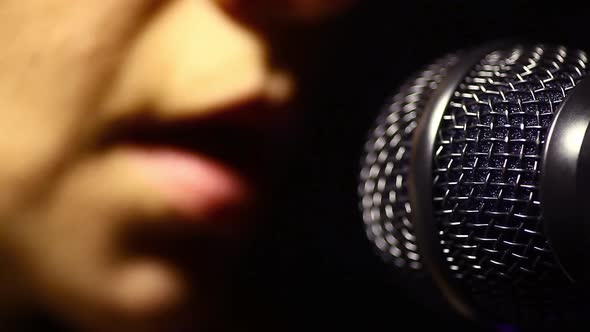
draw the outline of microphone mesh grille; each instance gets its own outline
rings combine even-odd
[[[475,295],[484,295],[489,303],[490,293],[498,300],[529,288],[539,294],[546,285],[564,284],[565,277],[557,265],[544,232],[539,193],[539,175],[544,144],[553,115],[567,94],[586,73],[587,57],[582,51],[538,45],[531,47],[516,47],[491,53],[479,62],[458,87],[445,111],[435,144],[433,198],[436,221],[440,228],[441,241],[450,268],[455,277],[464,281]]]
[[[409,158],[413,133],[428,97],[446,75],[447,69],[456,62],[457,56],[450,55],[440,59],[406,82],[395,96],[388,102],[376,121],[365,146],[365,154],[362,164],[359,192],[361,199],[361,208],[368,236],[378,249],[384,259],[400,268],[416,271],[421,269],[420,257],[416,246],[414,232],[410,217],[411,211],[407,188]]]

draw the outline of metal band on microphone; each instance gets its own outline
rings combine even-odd
[[[409,183],[408,189],[412,206],[412,217],[415,227],[417,242],[423,257],[424,263],[443,293],[456,310],[468,318],[475,319],[476,315],[473,306],[461,292],[456,282],[449,273],[438,234],[439,231],[433,220],[432,194],[433,160],[435,140],[445,109],[458,86],[471,69],[486,55],[505,44],[499,45],[488,45],[459,55],[460,58],[456,65],[449,69],[449,72],[445,79],[431,96],[425,107],[425,112],[416,130],[410,162]]]
[[[590,134],[588,130],[590,126],[590,80],[586,78],[577,85],[566,98],[557,112],[548,134],[548,139],[543,156],[543,167],[540,182],[544,221],[544,228],[559,262],[571,280],[586,288],[590,285],[590,210],[588,206],[590,194]]]

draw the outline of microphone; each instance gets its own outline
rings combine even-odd
[[[443,56],[408,80],[385,105],[369,135],[362,160],[359,188],[360,207],[367,235],[380,255],[407,279],[417,281],[413,286],[418,292],[436,284],[437,294],[429,291],[429,296],[442,298],[463,316],[494,324],[508,322],[524,327],[542,327],[583,321],[590,313],[590,306],[585,301],[590,283],[590,210],[585,204],[590,194],[590,79],[586,79],[588,61],[585,51],[556,45],[497,42]]]

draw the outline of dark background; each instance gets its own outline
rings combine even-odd
[[[251,255],[244,262],[247,272],[236,291],[234,319],[240,329],[294,331],[354,329],[364,331],[425,329],[434,330],[477,331],[484,330],[473,323],[429,311],[409,295],[413,290],[395,281],[396,277],[374,253],[364,234],[356,193],[360,157],[365,137],[384,99],[396,92],[396,88],[411,74],[445,53],[499,39],[506,38],[536,42],[557,43],[590,50],[588,11],[579,5],[562,1],[548,3],[516,1],[505,2],[455,1],[420,2],[366,1],[347,14],[325,23],[304,46],[314,51],[312,65],[305,66],[301,111],[298,123],[299,130],[292,140],[289,155],[278,172],[279,180],[268,225],[261,230]]]

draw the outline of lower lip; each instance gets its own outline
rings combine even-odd
[[[158,190],[163,193],[172,207],[184,216],[196,220],[208,220],[227,209],[244,203],[247,196],[245,182],[234,172],[223,165],[198,154],[199,153],[164,147],[132,147],[129,152],[140,164]]]

